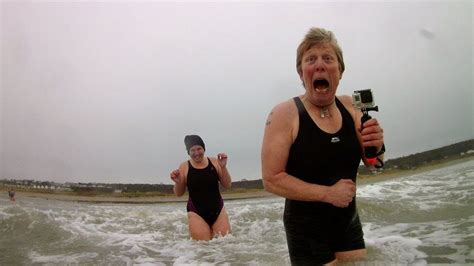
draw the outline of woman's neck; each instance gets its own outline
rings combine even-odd
[[[307,100],[306,99],[306,104],[305,104],[307,109],[318,116],[319,118],[324,119],[330,118],[334,116],[334,112],[337,112],[337,108],[335,103],[335,99],[331,104],[324,106],[319,106],[314,104]],[[305,99],[302,100],[305,101]]]
[[[198,161],[196,161],[192,159],[191,158],[191,162],[193,166],[193,167],[198,168],[204,168],[208,165],[208,161],[206,156],[204,156],[202,160]]]

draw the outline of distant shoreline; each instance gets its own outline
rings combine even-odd
[[[40,198],[48,200],[70,201],[74,202],[93,203],[114,203],[137,204],[147,204],[172,203],[187,202],[188,198],[187,194],[183,195],[181,198],[173,195],[153,196],[133,197],[119,196],[108,195],[108,194],[93,196],[85,196],[70,194],[65,194],[41,192],[35,192],[19,190],[16,190],[16,201],[20,202],[22,197],[33,198]],[[255,190],[248,192],[222,193],[223,198],[224,200],[249,199],[254,198],[273,197],[274,195],[263,190]],[[0,189],[5,195],[7,198],[7,190]]]
[[[368,175],[359,175],[357,182],[360,184],[378,182],[403,176],[418,174],[424,172],[446,167],[462,163],[469,161],[474,160],[474,154],[467,154],[459,157],[449,158],[429,163],[422,166],[417,167],[413,169],[408,169],[400,170],[392,169],[387,171],[383,171],[379,173]]]
[[[173,195],[153,196],[130,197],[119,195],[115,196],[110,194],[102,194],[94,196],[85,196],[72,193],[61,193],[37,192],[15,189],[17,202],[21,202],[21,197],[36,198],[40,198],[48,200],[54,200],[78,202],[91,203],[107,203],[148,204],[180,202],[186,202],[188,198],[186,194],[180,198]],[[378,182],[403,176],[416,174],[449,166],[469,161],[474,159],[474,155],[466,155],[456,158],[450,158],[431,163],[409,170],[393,170],[383,171],[379,173],[368,175],[358,175],[358,184],[365,184]],[[251,189],[251,190],[235,192],[223,192],[222,195],[225,200],[245,199],[269,197],[278,197],[262,189]],[[0,188],[0,193],[4,193],[4,197],[8,197],[8,188]]]

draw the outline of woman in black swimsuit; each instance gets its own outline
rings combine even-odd
[[[224,207],[222,198],[219,189],[219,182],[225,188],[231,188],[231,177],[226,167],[227,161],[227,155],[224,153],[220,153],[216,157],[204,157],[205,145],[202,139],[196,135],[187,135],[184,140],[187,151],[191,159],[180,164],[179,169],[174,170],[170,174],[171,179],[175,182],[174,191],[177,196],[182,196],[187,188],[189,193],[189,197],[187,206],[189,229],[192,238],[196,240],[209,240],[216,235],[225,235],[231,232],[229,219]]]
[[[291,264],[296,265],[333,265],[338,262],[360,260],[366,257],[366,251],[361,222],[358,215],[356,204],[356,180],[358,168],[361,160],[370,168],[372,163],[363,153],[363,147],[373,147],[377,150],[376,162],[383,162],[384,138],[383,129],[374,117],[361,124],[362,113],[352,105],[352,98],[347,95],[335,96],[345,68],[342,51],[333,33],[321,28],[311,28],[297,49],[296,68],[305,90],[303,94],[276,105],[270,113],[267,120],[262,145],[262,176],[265,189],[270,192],[286,198],[283,218]]]

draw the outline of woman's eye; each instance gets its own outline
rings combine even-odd
[[[309,57],[309,59],[308,57],[306,61],[309,63],[313,63],[317,60],[316,59],[315,57]]]
[[[323,61],[330,62],[334,59],[330,56],[326,56],[323,58],[325,60]]]

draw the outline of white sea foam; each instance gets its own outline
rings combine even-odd
[[[132,205],[124,204],[88,204],[53,201],[20,199],[16,206],[0,206],[0,222],[4,222],[2,237],[10,237],[10,241],[23,238],[23,244],[15,254],[20,259],[10,258],[17,264],[90,264],[169,265],[290,265],[282,219],[284,199],[280,198],[257,199],[225,201],[225,206],[230,218],[233,233],[223,237],[219,237],[207,242],[189,240],[185,203]],[[369,253],[367,263],[423,265],[434,263],[451,263],[462,264],[474,261],[474,256],[472,240],[474,236],[473,190],[474,186],[474,164],[470,162],[442,169],[358,187],[358,203]],[[23,249],[30,250],[24,256]],[[0,258],[0,264],[8,264]]]
[[[8,219],[15,216],[16,215],[12,210],[14,207],[6,205],[2,205],[1,207],[0,205],[0,220],[3,220]]]
[[[403,202],[405,206],[413,209],[430,210],[442,206],[447,207],[456,205],[461,206],[470,205],[473,197],[474,189],[474,160],[444,168],[418,174],[400,177],[392,180],[365,185],[358,188],[358,199],[375,200],[385,202]]]
[[[471,250],[473,250],[474,204],[473,198],[474,186],[474,160],[456,165],[418,174],[401,177],[396,179],[358,187],[358,198],[362,206],[365,237],[368,246],[380,252],[380,257],[398,263],[411,265],[416,264],[424,265],[429,261],[439,263],[465,263],[474,260]],[[431,253],[428,259],[427,250]]]
[[[385,259],[390,258],[391,262],[406,264],[419,263],[424,263],[423,259],[427,257],[424,253],[416,249],[422,244],[421,240],[415,237],[403,236],[399,233],[408,229],[406,224],[401,224],[386,226],[382,226],[370,223],[365,223],[363,228],[366,244],[375,248],[381,253],[381,259]]]
[[[47,255],[41,255],[34,251],[30,251],[28,255],[31,259],[32,263],[47,263],[52,264],[50,263],[57,264],[80,264],[80,262],[85,260],[86,259],[91,259],[97,257],[98,253],[84,253],[76,254],[54,255],[45,256]]]
[[[462,220],[452,219],[434,222],[424,223],[412,223],[382,224],[365,223],[363,228],[367,245],[376,249],[383,254],[380,257],[387,258],[398,263],[409,264],[426,262],[427,254],[421,250],[426,247],[439,248],[438,254],[431,256],[447,261],[465,263],[469,260],[474,260],[472,252],[474,246],[465,239],[472,239],[474,235],[472,226],[467,228],[463,225],[474,223],[474,216],[470,216],[468,219]]]

